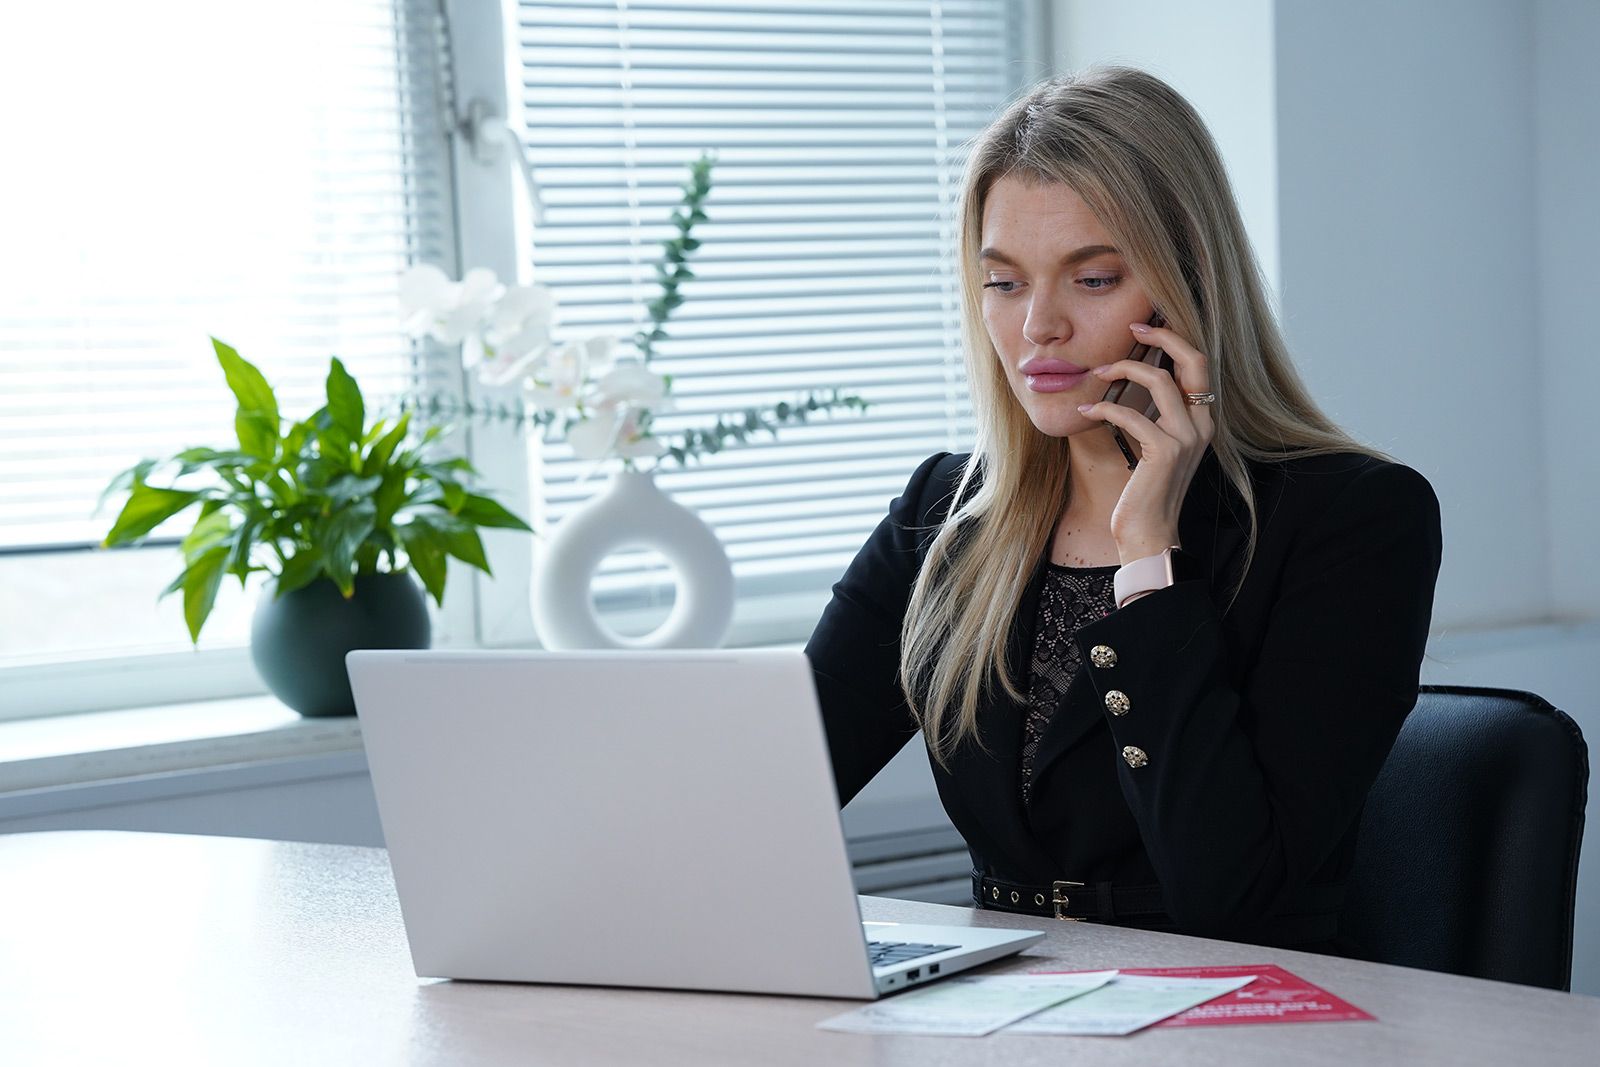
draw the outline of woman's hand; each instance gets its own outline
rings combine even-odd
[[[1174,374],[1130,358],[1093,368],[1093,373],[1107,383],[1124,378],[1147,388],[1161,413],[1156,423],[1125,405],[1104,401],[1078,407],[1085,416],[1112,424],[1140,445],[1139,460],[1111,516],[1111,530],[1123,564],[1179,544],[1178,517],[1189,486],[1213,436],[1214,426],[1209,405],[1190,405],[1182,394],[1211,392],[1208,357],[1169,329],[1137,323],[1129,326],[1140,342],[1161,348],[1174,360]]]

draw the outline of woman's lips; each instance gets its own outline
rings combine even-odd
[[[1023,361],[1018,369],[1024,376],[1026,387],[1035,393],[1050,393],[1070,390],[1082,382],[1089,374],[1089,369],[1064,360],[1034,356]]]
[[[1075,373],[1033,373],[1025,375],[1025,385],[1031,391],[1042,393],[1050,393],[1070,390],[1091,376],[1088,370]]]

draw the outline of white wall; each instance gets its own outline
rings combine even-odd
[[[1051,18],[1056,70],[1069,71],[1100,63],[1121,63],[1141,67],[1166,80],[1195,107],[1219,144],[1250,239],[1269,283],[1276,289],[1279,276],[1276,124],[1273,106],[1274,53],[1272,45],[1273,7],[1271,0],[1230,0],[1228,4],[1194,3],[1190,0],[1120,0],[1116,3],[1056,0]]]
[[[1592,0],[1540,0],[1536,8],[1534,83],[1536,88],[1535,141],[1538,250],[1537,289],[1542,389],[1538,397],[1538,425],[1543,432],[1549,529],[1550,607],[1558,615],[1593,617],[1600,602],[1600,564],[1596,563],[1596,531],[1600,529],[1600,441],[1595,437],[1596,401],[1600,396],[1600,344],[1589,321],[1600,292],[1600,214],[1595,195],[1600,186],[1600,65],[1600,4]]]
[[[1336,5],[1280,3],[1277,19],[1280,223],[1285,331],[1315,395],[1338,423],[1423,472],[1433,484],[1443,507],[1445,552],[1435,609],[1436,628],[1472,627],[1546,618],[1550,612],[1545,448],[1539,415],[1543,391],[1540,368],[1532,7],[1503,0],[1465,0],[1450,4],[1354,0]]]

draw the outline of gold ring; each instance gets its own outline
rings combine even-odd
[[[1184,396],[1187,404],[1191,406],[1201,406],[1214,404],[1216,400],[1216,396],[1214,392],[1207,392],[1203,393],[1185,393]]]

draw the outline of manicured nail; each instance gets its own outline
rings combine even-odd
[[[1147,325],[1142,323],[1130,324],[1130,328],[1136,333],[1143,335],[1151,332],[1151,328]]]
[[[1082,404],[1077,407],[1077,410],[1081,413],[1087,414],[1092,410],[1093,406],[1092,404]]]

